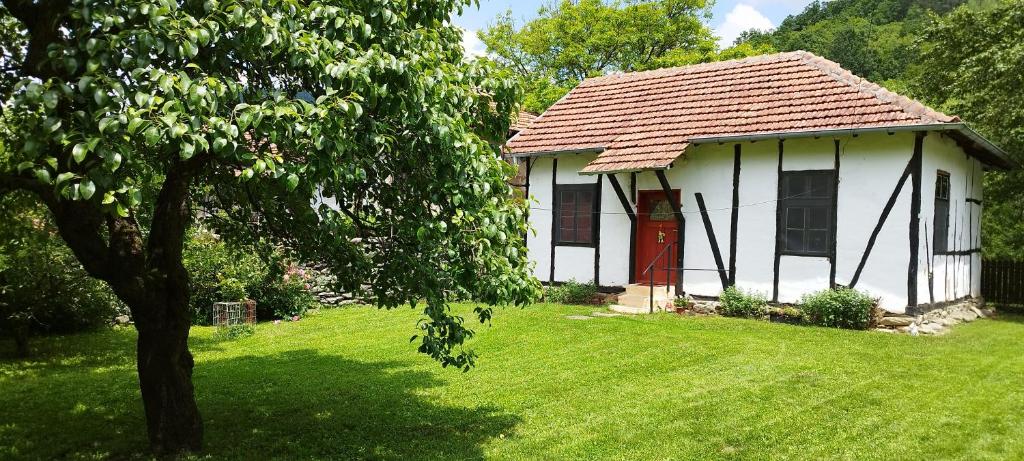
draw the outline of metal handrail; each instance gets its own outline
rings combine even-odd
[[[654,271],[651,270],[668,250],[671,255],[670,249],[674,246],[675,242],[669,242],[658,254],[644,270],[641,275],[644,275],[650,272],[649,285],[649,313],[654,313]],[[670,268],[671,264],[666,263],[666,295],[670,290],[668,281],[671,280],[670,273]]]

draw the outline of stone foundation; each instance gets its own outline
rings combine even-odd
[[[953,325],[964,323],[991,316],[995,311],[985,308],[980,300],[971,298],[963,300],[947,305],[933,309],[923,314],[915,316],[887,313],[878,319],[876,331],[892,333],[903,333],[913,335],[939,335],[947,333]]]

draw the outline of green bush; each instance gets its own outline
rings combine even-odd
[[[190,274],[192,296],[190,302],[193,315],[193,323],[207,325],[211,323],[212,305],[216,302],[240,301],[247,298],[255,301],[258,321],[300,316],[316,304],[316,298],[308,290],[307,273],[294,265],[283,262],[279,254],[271,254],[261,258],[250,251],[240,251],[231,248],[210,232],[200,229],[193,233],[186,243],[184,258],[185,265]]]
[[[267,276],[267,265],[258,257],[250,252],[233,251],[213,234],[204,230],[200,229],[192,233],[186,243],[184,254],[184,264],[189,273],[191,292],[190,304],[194,324],[209,325],[211,321],[213,303],[238,301],[251,296],[252,290],[264,282]]]
[[[546,300],[551,303],[568,304],[592,304],[598,292],[597,286],[592,283],[582,283],[573,279],[560,285],[548,287],[546,294]]]
[[[88,275],[58,234],[46,209],[22,194],[10,194],[0,197],[0,336],[13,336],[21,354],[28,354],[28,338],[32,333],[65,334],[98,328],[109,324],[115,316],[126,311],[106,284]]]
[[[865,329],[870,326],[872,317],[872,310],[877,301],[867,294],[848,288],[840,288],[833,290],[826,290],[804,296],[801,302],[801,307],[810,322],[821,326],[854,329]]]
[[[719,311],[722,315],[736,317],[762,318],[766,315],[766,311],[768,304],[766,297],[758,293],[747,293],[733,286],[725,289],[720,297],[720,306]]]
[[[317,299],[309,290],[309,280],[311,276],[305,270],[289,264],[283,271],[278,264],[267,276],[263,283],[258,287],[254,287],[252,291],[252,297],[257,303],[257,318],[262,319],[280,318],[285,319],[303,315],[310,309],[315,307]]]

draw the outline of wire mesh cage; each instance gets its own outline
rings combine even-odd
[[[217,302],[213,304],[212,315],[212,325],[219,327],[227,327],[246,324],[255,324],[255,304],[252,300],[244,302]]]

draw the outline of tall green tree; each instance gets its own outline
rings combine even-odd
[[[713,33],[703,22],[709,15],[711,2],[703,0],[577,0],[563,0],[540,8],[536,18],[522,25],[517,25],[510,12],[499,15],[491,25],[478,33],[491,55],[497,61],[520,75],[526,86],[526,109],[540,113],[585,78],[612,72],[627,72],[716,60],[720,57]],[[730,50],[729,58],[767,51],[766,46],[748,47]]]
[[[469,0],[361,0],[297,2],[274,0],[1,0],[0,22],[17,27],[17,33],[0,33],[4,74],[16,81],[1,107],[9,134],[0,153],[0,192],[26,190],[51,211],[57,230],[89,274],[106,282],[131,311],[138,331],[138,373],[151,447],[162,454],[200,449],[203,431],[192,382],[193,362],[187,343],[190,325],[188,275],[182,263],[183,240],[197,206],[203,206],[215,226],[233,242],[273,242],[301,259],[328,267],[348,291],[372,283],[375,302],[389,308],[408,302],[425,306],[418,349],[448,366],[470,367],[474,355],[460,346],[473,332],[446,307],[449,300],[472,298],[488,304],[525,304],[537,292],[520,235],[527,230],[522,202],[513,199],[507,180],[515,171],[499,159],[499,148],[520,95],[516,82],[487,63],[464,61],[459,31],[447,23]],[[476,309],[481,322],[490,318],[491,308]]]
[[[897,90],[905,90],[907,70],[919,59],[917,42],[931,14],[944,14],[966,0],[846,0],[816,1],[808,5],[801,13],[789,16],[773,31],[750,31],[742,34],[737,43],[748,43],[754,46],[767,46],[783,51],[806,50],[835,61],[856,74]]]
[[[916,75],[914,88],[932,104],[962,117],[995,142],[1003,147],[1019,162],[1024,160],[1024,26],[1024,1],[1012,0],[993,5],[989,3],[976,7],[962,7],[936,21],[923,35],[922,59]],[[986,174],[983,222],[984,252],[985,256],[1024,258],[1024,184],[1024,175],[1019,169],[1006,172],[990,172]]]

